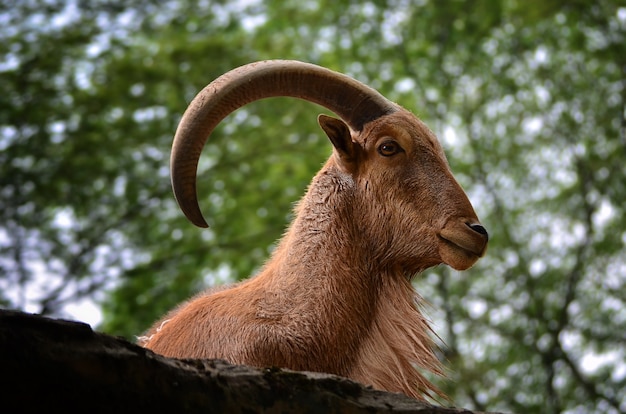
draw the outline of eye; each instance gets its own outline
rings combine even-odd
[[[379,144],[378,151],[380,155],[387,157],[392,156],[398,153],[403,151],[403,150],[397,142],[391,140],[383,142],[380,146]]]

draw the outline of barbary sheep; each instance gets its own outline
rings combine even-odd
[[[248,64],[223,74],[200,92],[188,107],[177,130],[172,149],[171,166],[173,190],[183,213],[197,226],[206,227],[196,196],[196,172],[201,150],[216,125],[229,114],[252,101],[277,96],[293,97],[316,103],[339,115],[340,120],[321,114],[317,121],[332,143],[333,152],[296,206],[294,219],[268,261],[256,276],[227,288],[207,291],[176,307],[152,327],[138,343],[162,355],[179,358],[221,358],[236,364],[331,373],[347,377],[378,389],[403,393],[421,400],[440,393],[422,372],[443,373],[428,324],[421,312],[410,280],[427,268],[444,263],[459,271],[469,268],[485,253],[488,237],[464,191],[454,179],[442,149],[434,134],[414,115],[367,86],[347,76],[315,65],[296,61],[271,60]]]

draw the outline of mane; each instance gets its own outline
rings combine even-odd
[[[424,304],[423,300],[414,290],[409,279],[404,277],[389,277],[385,275],[381,280],[381,296],[387,299],[377,303],[376,316],[373,320],[367,337],[362,341],[359,352],[359,358],[362,362],[352,374],[352,377],[375,388],[404,393],[419,400],[425,400],[424,396],[447,399],[446,395],[427,379],[421,371],[427,371],[440,376],[444,376],[443,366],[435,353],[437,346],[432,338],[435,334],[420,309]]]

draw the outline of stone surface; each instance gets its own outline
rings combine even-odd
[[[457,414],[471,411],[433,406],[416,401],[403,395],[374,390],[344,378],[326,374],[297,372],[281,369],[261,369],[234,365],[218,360],[176,360],[162,357],[123,339],[95,332],[87,325],[82,323],[48,318],[14,311],[0,311],[0,363],[4,385],[0,385],[0,411],[9,413],[60,410],[64,412],[146,412],[150,411],[180,413],[197,412],[220,413],[374,413],[380,412]]]

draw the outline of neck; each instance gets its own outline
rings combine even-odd
[[[407,275],[397,270],[381,268],[354,220],[359,209],[354,195],[351,179],[339,173],[326,173],[324,168],[313,182],[306,195],[298,206],[297,217],[263,271],[257,278],[281,298],[276,304],[275,313],[287,311],[287,317],[306,345],[304,350],[317,364],[305,368],[347,376],[378,388],[392,390],[421,398],[423,393],[437,392],[413,365],[432,372],[440,373],[440,366],[432,350],[433,346],[427,322],[416,307],[415,295]],[[385,378],[374,385],[369,380],[374,372],[376,378]]]
[[[330,371],[342,375],[347,375],[357,352],[360,340],[375,314],[379,278],[369,267],[365,249],[345,240],[359,241],[352,224],[352,184],[350,179],[340,173],[326,173],[324,168],[314,180],[305,196],[297,207],[296,218],[272,256],[259,275],[250,282],[263,284],[262,290],[270,292],[270,300],[263,299],[261,305],[263,314],[281,318],[281,323],[290,325],[285,329],[298,333],[301,340],[306,343],[307,353],[316,350],[308,359],[316,359],[317,369],[328,372],[329,367],[342,366],[341,372]],[[338,355],[337,350],[342,350],[343,355]]]
[[[280,272],[291,281],[299,280],[298,286],[311,285],[317,290],[323,289],[325,295],[329,289],[334,294],[325,296],[334,301],[336,296],[345,294],[351,297],[339,298],[348,306],[356,306],[358,311],[362,311],[354,299],[357,290],[362,303],[367,301],[367,308],[372,305],[380,278],[373,264],[373,254],[368,245],[369,241],[363,237],[359,224],[354,221],[359,215],[358,200],[355,199],[354,183],[351,176],[335,170],[324,169],[315,178],[306,194],[297,207],[296,218],[283,239],[273,258]]]

